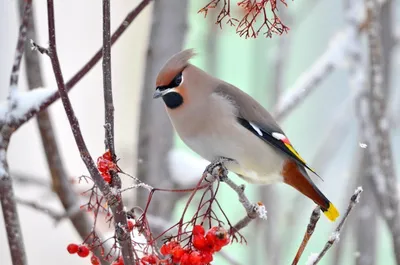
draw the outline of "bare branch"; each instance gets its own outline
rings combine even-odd
[[[20,205],[26,206],[35,210],[39,212],[41,212],[48,216],[54,220],[56,224],[62,220],[64,218],[65,218],[70,216],[66,214],[61,214],[57,212],[50,208],[44,206],[40,203],[39,203],[32,201],[27,200],[20,198],[15,198],[16,202]],[[80,211],[78,206],[78,210],[75,214]]]
[[[113,213],[116,229],[120,227],[127,227],[127,219],[122,200],[118,195],[112,193],[107,183],[105,182],[97,168],[88,150],[81,131],[79,124],[68,96],[68,93],[61,70],[56,48],[56,37],[54,15],[54,5],[53,0],[49,0],[47,1],[49,41],[49,53],[60,96],[78,148],[82,159],[86,166],[92,178],[105,197]],[[120,244],[122,253],[124,260],[124,264],[128,265],[132,265],[135,263],[134,258],[134,252],[128,232],[123,229],[120,229],[118,240]]]
[[[222,181],[224,182],[231,188],[236,192],[239,198],[239,201],[245,209],[247,214],[246,217],[239,221],[234,227],[234,231],[231,232],[236,232],[245,227],[253,220],[258,217],[258,218],[267,220],[267,212],[264,205],[261,203],[251,203],[247,197],[244,192],[245,190],[245,186],[243,185],[238,185],[233,182],[233,181],[226,177]]]
[[[27,30],[29,18],[31,15],[31,1],[26,1],[26,5],[25,6],[21,23],[19,30],[18,38],[14,61],[10,78],[10,100],[15,92],[16,92],[18,84],[19,74],[21,61],[24,50],[24,45],[26,40],[27,34]]]
[[[103,61],[103,84],[104,96],[105,118],[106,131],[105,134],[105,141],[106,147],[110,152],[112,156],[114,162],[116,162],[115,146],[114,141],[114,109],[112,89],[111,57],[111,48],[110,25],[110,0],[103,0],[103,47],[102,51]]]
[[[306,233],[304,235],[303,239],[294,259],[292,263],[292,265],[297,265],[312,235],[315,229],[316,225],[320,218],[320,210],[321,210],[319,206],[317,206],[313,211],[311,217],[310,216],[310,221],[307,227]]]
[[[363,190],[362,187],[358,187],[355,191],[350,200],[350,202],[346,211],[342,219],[335,230],[329,238],[329,239],[322,251],[316,256],[315,260],[311,263],[310,264],[314,265],[318,263],[323,257],[333,244],[339,240],[341,230],[342,230],[344,224],[355,205],[359,202],[360,195]]]

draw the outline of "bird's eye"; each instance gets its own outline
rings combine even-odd
[[[173,82],[175,86],[176,87],[180,85],[182,81],[182,73],[179,73],[173,80]]]

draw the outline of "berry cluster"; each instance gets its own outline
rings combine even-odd
[[[171,241],[166,243],[161,247],[160,252],[165,256],[169,255],[170,259],[160,262],[168,265],[172,264],[189,265],[205,265],[210,263],[213,259],[213,254],[219,251],[230,242],[228,232],[221,227],[213,227],[206,232],[202,225],[195,225],[192,232],[191,243],[184,247],[182,247],[180,243],[176,241]],[[157,260],[146,258],[151,256],[146,256],[145,264],[156,264]]]
[[[111,183],[112,181],[112,177],[110,173],[110,169],[111,170],[118,172],[120,171],[118,167],[113,161],[112,156],[109,150],[107,150],[104,154],[97,159],[97,167],[101,174],[103,178],[107,183]]]
[[[90,252],[89,248],[87,246],[83,245],[79,245],[71,243],[67,247],[67,251],[71,254],[79,254],[77,255],[83,258],[88,256]]]

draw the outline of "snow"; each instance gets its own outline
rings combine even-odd
[[[168,162],[172,180],[184,186],[195,185],[200,179],[205,169],[209,163],[208,161],[193,155],[187,151],[180,149],[172,149],[168,154]]]
[[[329,241],[334,242],[338,242],[340,239],[340,232],[334,231],[336,232],[333,232],[329,238]]]
[[[362,191],[363,193],[363,189],[362,186],[360,186],[355,190],[354,194],[358,194],[357,198],[356,196],[356,201],[354,202],[358,203],[359,201],[360,195]]]
[[[261,204],[262,205],[257,205],[256,210],[257,213],[259,218],[265,220],[267,220],[267,211],[265,205]]]
[[[308,258],[306,264],[307,265],[313,265],[316,261],[319,255],[319,253],[311,253]]]
[[[361,143],[360,141],[359,146],[364,149],[367,148],[368,145],[365,143]]]
[[[13,92],[9,100],[4,102],[0,103],[0,120],[8,122],[13,121],[17,121],[23,119],[26,114],[33,109],[38,110],[43,103],[52,95],[58,91],[53,88],[38,88],[30,91],[19,91],[17,90]]]

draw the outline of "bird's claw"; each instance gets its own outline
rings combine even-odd
[[[234,162],[235,160],[229,158],[223,157],[219,157],[213,161],[208,165],[202,175],[206,174],[205,181],[210,182],[211,182],[216,178],[217,178],[221,181],[225,181],[223,180],[226,179],[228,175],[228,171],[224,164],[224,163],[229,162]]]

